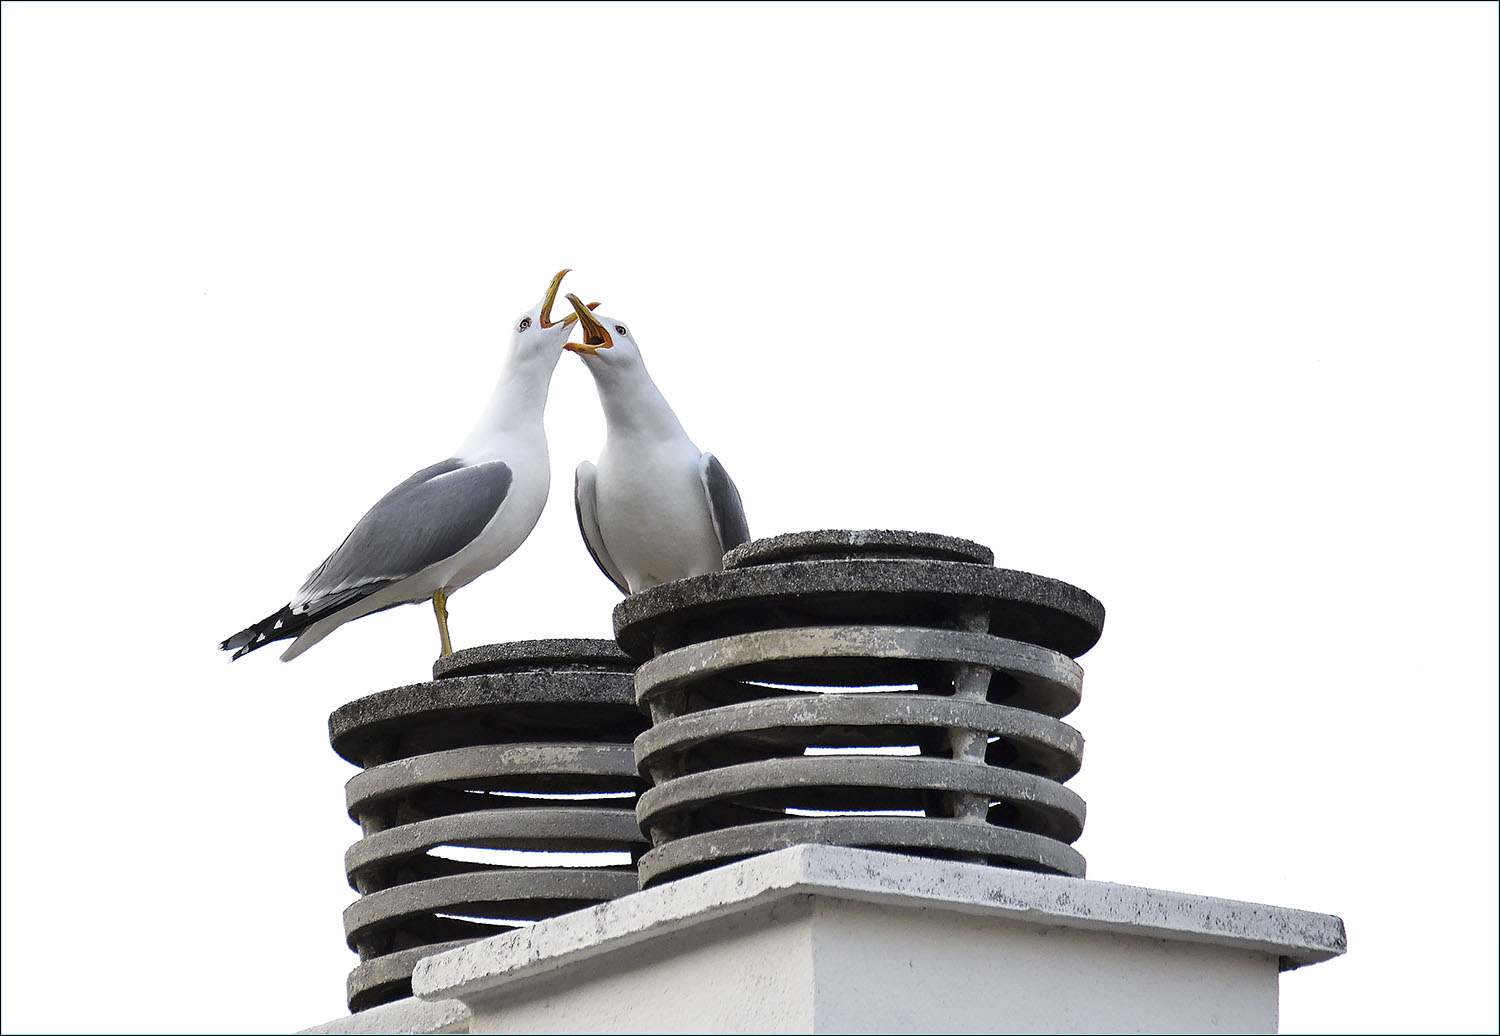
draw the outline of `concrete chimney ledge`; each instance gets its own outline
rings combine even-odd
[[[1328,960],[1346,950],[1342,920],[1319,913],[1065,877],[824,845],[804,845],[735,863],[426,958],[413,972],[413,989],[424,1001],[461,1001],[471,1010],[471,1032],[706,1031],[1059,1031],[1199,1028],[1216,1031],[1275,1031],[1278,971]]]
[[[389,1034],[418,1034],[424,1036],[455,1033],[462,1034],[471,1032],[469,1010],[460,1001],[450,1000],[432,1003],[406,998],[395,1002],[367,1009],[298,1032],[297,1036],[385,1036]]]

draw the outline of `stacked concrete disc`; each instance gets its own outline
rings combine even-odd
[[[628,597],[614,612],[619,645],[639,663],[635,690],[653,725],[635,741],[636,762],[653,787],[642,795],[636,813],[652,847],[638,861],[642,887],[800,842],[842,844],[1081,876],[1085,860],[1071,845],[1083,831],[1085,803],[1063,784],[1081,765],[1082,735],[1061,720],[1080,702],[1082,671],[1074,659],[1098,641],[1104,617],[1103,605],[1082,590],[1057,580],[992,567],[992,552],[977,543],[921,533],[826,531],[756,540],[728,554],[725,571],[665,584]]]
[[[347,980],[348,1003],[356,1011],[410,995],[410,972],[422,956],[637,890],[637,877],[628,855],[644,848],[634,809],[641,788],[630,743],[647,725],[634,700],[631,662],[611,641],[553,640],[496,645],[457,652],[434,666],[435,681],[387,690],[343,706],[329,717],[332,745],[341,756],[364,769],[346,785],[348,809],[364,836],[346,852],[347,878],[361,896],[344,912],[346,938],[361,960]],[[593,866],[577,854],[601,853]]]

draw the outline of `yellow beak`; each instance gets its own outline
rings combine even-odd
[[[573,352],[592,354],[599,349],[612,347],[612,340],[602,324],[593,316],[592,310],[597,303],[586,305],[575,295],[568,293],[567,298],[573,307],[576,315],[569,319],[577,319],[584,332],[584,342],[580,344],[571,342],[565,343],[564,348]]]
[[[556,299],[563,278],[571,270],[563,269],[554,276],[547,290],[539,316],[540,326],[544,328],[553,326],[555,322],[551,320],[551,309]],[[570,315],[561,322],[567,324],[576,319],[575,315]]]

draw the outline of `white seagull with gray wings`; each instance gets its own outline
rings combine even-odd
[[[444,656],[452,651],[447,622],[447,595],[500,564],[518,548],[536,525],[548,496],[550,468],[543,418],[552,377],[575,316],[553,323],[551,313],[565,270],[555,275],[543,299],[516,320],[498,384],[478,424],[452,457],[420,470],[388,492],[362,517],[344,541],[308,578],[289,604],[219,644],[236,658],[276,640],[295,638],[280,658],[292,660],[346,622],[395,605],[433,600]]]
[[[648,373],[629,329],[614,317],[597,316],[574,295],[569,295],[583,332],[583,344],[569,343],[564,348],[578,353],[593,376],[606,418],[606,441],[597,466],[585,460],[575,471],[575,504],[580,531],[595,562],[623,593],[634,593],[663,582],[721,570],[724,552],[749,540],[749,531],[739,492],[718,459],[695,446]]]

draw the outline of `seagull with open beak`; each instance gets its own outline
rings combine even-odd
[[[550,383],[576,316],[553,322],[552,309],[566,269],[554,276],[542,300],[514,320],[494,393],[475,427],[450,457],[420,470],[385,494],[358,522],[343,542],[310,576],[287,605],[220,644],[236,658],[274,641],[295,638],[280,658],[293,659],[346,622],[398,604],[432,601],[439,629],[442,655],[451,653],[447,595],[505,561],[529,535],[541,515],[550,487],[550,466],[543,419]]]
[[[567,342],[565,348],[578,354],[594,379],[606,420],[606,440],[597,465],[584,461],[575,474],[575,505],[581,533],[597,565],[621,591],[630,594],[664,582],[722,569],[724,552],[750,539],[740,495],[719,460],[694,445],[647,371],[632,334],[621,320],[592,313],[575,295],[568,294],[584,336],[582,343]]]

